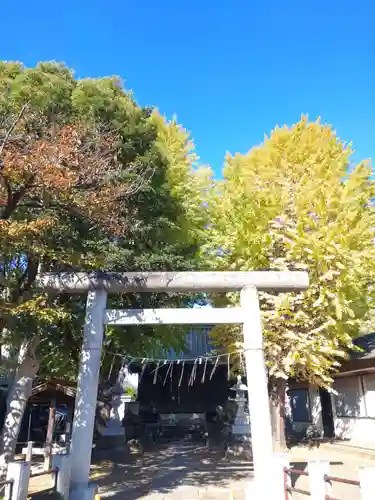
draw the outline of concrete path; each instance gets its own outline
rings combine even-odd
[[[134,500],[138,499],[161,500],[244,500],[244,492],[246,485],[252,478],[252,464],[243,462],[235,463],[222,461],[219,457],[208,453],[204,446],[184,443],[177,443],[151,453],[146,452],[143,463],[130,464],[118,457],[115,463],[110,464],[106,475],[95,477],[95,466],[93,478],[99,486],[99,492],[102,499]],[[105,470],[105,464],[102,460],[98,465],[97,472]]]
[[[102,460],[93,466],[93,478],[99,486],[99,492],[102,499],[129,500],[244,500],[246,485],[252,482],[252,464],[243,462],[236,463],[223,461],[216,454],[209,454],[203,446],[183,442],[170,445],[145,454],[143,463],[129,463],[120,452],[117,456],[110,452],[110,461]],[[358,480],[358,469],[362,466],[375,466],[375,454],[372,450],[355,449],[347,450],[341,446],[325,444],[317,448],[310,450],[303,446],[294,448],[288,453],[291,466],[296,469],[307,470],[307,461],[319,459],[329,460],[331,465],[331,475],[343,478]],[[332,497],[342,500],[361,500],[359,487],[334,483]],[[294,487],[309,490],[309,478],[293,475],[292,481]],[[293,493],[292,500],[306,500],[306,495]]]

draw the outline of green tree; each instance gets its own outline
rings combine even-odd
[[[43,375],[64,373],[72,375],[76,372],[85,299],[66,296],[47,297],[33,286],[38,271],[81,270],[112,270],[186,269],[195,266],[197,253],[196,230],[187,235],[182,222],[189,217],[181,198],[173,190],[170,172],[173,166],[168,147],[162,148],[161,123],[155,125],[151,110],[139,107],[117,78],[75,80],[69,69],[57,63],[40,63],[36,68],[26,69],[17,63],[0,63],[0,160],[1,164],[0,221],[0,237],[2,244],[2,278],[1,313],[2,343],[11,346],[18,354],[13,384],[8,396],[8,410],[2,435],[2,459],[4,463],[12,456],[23,412],[33,380],[41,363]],[[150,330],[139,335],[139,330],[120,335],[115,330],[108,332],[108,342],[112,340],[115,348],[142,350],[181,341],[181,332]],[[150,295],[142,296],[130,295],[113,298],[114,306],[126,307],[143,306],[147,304],[178,303],[187,298]],[[185,166],[190,169],[190,161],[187,157]]]
[[[166,166],[165,175],[152,178],[151,182],[145,189],[146,193],[138,192],[134,201],[137,211],[133,217],[132,237],[130,241],[128,233],[116,238],[116,243],[102,244],[107,250],[101,269],[111,271],[151,271],[200,270],[203,264],[200,254],[208,221],[208,214],[202,202],[205,198],[206,187],[212,174],[209,168],[200,168],[189,134],[174,120],[168,121],[155,110],[149,118],[157,133],[156,145]],[[103,356],[101,373],[103,385],[107,382],[109,372],[114,375],[121,364],[121,355],[157,357],[164,356],[166,350],[172,347],[177,351],[184,349],[186,326],[143,327],[107,328],[105,350],[111,353]],[[81,298],[64,296],[65,307],[72,311],[67,320],[61,320],[54,330],[55,334],[53,342],[45,343],[41,347],[46,350],[39,372],[40,377],[61,376],[76,379],[84,311],[84,302]],[[189,294],[144,293],[110,297],[112,308],[150,308],[187,306],[200,297]],[[120,355],[114,359],[112,352],[116,352]]]
[[[188,132],[180,125],[175,118],[170,121],[161,116],[158,112],[153,112],[151,119],[156,126],[158,134],[158,144],[160,149],[166,157],[168,163],[167,178],[167,185],[174,200],[178,202],[180,209],[178,228],[181,234],[179,239],[186,243],[195,245],[196,252],[200,252],[202,244],[205,240],[207,226],[210,222],[208,213],[205,204],[212,180],[212,170],[208,167],[199,164],[199,158],[195,152],[195,146]],[[200,265],[204,265],[203,261],[199,259]]]
[[[310,278],[310,287],[305,292],[294,294],[260,294],[264,333],[265,349],[272,388],[276,388],[276,394],[284,394],[284,381],[291,377],[326,386],[332,382],[332,375],[352,345],[353,339],[359,335],[361,325],[368,317],[372,301],[374,273],[374,186],[371,167],[366,161],[355,166],[351,164],[352,149],[340,140],[331,127],[303,119],[291,128],[276,128],[260,147],[253,148],[247,155],[227,156],[223,181],[218,182],[211,206],[213,224],[209,232],[210,238],[207,251],[215,268],[237,270],[308,270]],[[242,340],[239,330],[232,328],[217,328],[214,332],[217,341],[231,349],[241,344]],[[226,303],[236,303],[239,297],[235,294],[225,297]]]

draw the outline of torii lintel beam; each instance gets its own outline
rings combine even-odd
[[[309,284],[308,273],[300,271],[281,272],[273,271],[234,272],[152,272],[94,273],[42,273],[36,279],[36,286],[50,292],[60,292],[81,294],[94,289],[105,289],[109,294],[135,292],[222,292],[239,291],[246,286],[253,286],[260,291],[272,291],[276,292],[299,291],[305,290]]]

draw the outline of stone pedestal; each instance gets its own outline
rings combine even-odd
[[[246,410],[246,395],[247,387],[242,383],[241,376],[238,376],[236,385],[230,390],[235,391],[235,401],[237,405],[237,411],[234,422],[232,426],[231,438],[228,444],[228,457],[239,459],[251,460],[252,456],[251,435],[249,414]]]
[[[123,424],[123,419],[125,414],[126,406],[131,401],[131,397],[117,392],[112,397],[110,416],[105,425],[101,425],[97,424],[96,427],[99,434],[96,441],[96,450],[112,449],[114,450],[123,448],[125,443],[125,430]]]
[[[127,395],[121,394],[115,394],[112,399],[110,417],[107,423],[104,436],[115,436],[124,434],[124,429],[122,424],[125,414],[126,404],[131,401],[131,397]]]

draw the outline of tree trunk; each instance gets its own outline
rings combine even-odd
[[[277,451],[285,450],[286,446],[285,421],[285,401],[286,381],[280,378],[271,380],[270,395],[270,407],[273,439],[274,445],[274,450]]]
[[[3,366],[7,373],[7,388],[12,387],[16,371],[18,361],[17,357],[17,353],[12,350],[8,344],[1,344],[1,361]],[[2,331],[2,336],[7,335],[7,331],[4,327]]]
[[[0,474],[5,475],[8,462],[14,458],[15,450],[23,416],[28,400],[31,394],[33,381],[38,371],[39,363],[35,355],[35,351],[39,343],[39,337],[35,336],[31,341],[25,341],[21,346],[18,358],[18,364],[14,379],[12,386],[9,390],[7,400],[7,406],[4,424],[0,441]]]
[[[53,435],[55,426],[56,404],[56,396],[50,402],[49,416],[45,446],[45,461],[44,466],[45,470],[51,469],[52,465],[52,459],[53,439]]]

